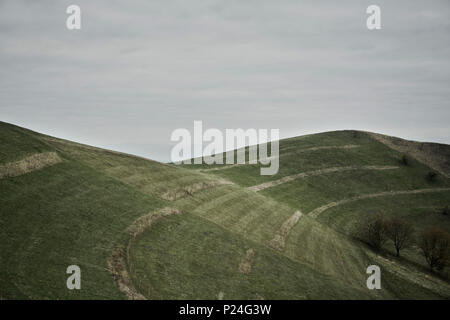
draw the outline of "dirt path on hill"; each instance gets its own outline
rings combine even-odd
[[[129,251],[131,244],[135,237],[151,226],[159,220],[164,217],[172,215],[178,215],[182,213],[178,209],[166,207],[138,218],[125,230],[129,236],[129,240],[125,246],[120,244],[115,246],[108,261],[108,267],[119,288],[119,290],[125,294],[129,300],[145,300],[146,298],[135,289],[130,276],[128,272],[128,268],[132,271],[132,267],[129,263]]]
[[[329,168],[310,171],[284,177],[280,179],[272,181],[249,187],[248,188],[249,190],[257,192],[265,189],[283,184],[294,180],[303,178],[311,176],[319,175],[336,172],[355,170],[385,170],[398,169],[398,166],[385,166],[370,165],[366,166],[355,166],[333,167]]]
[[[246,165],[248,165],[248,163],[243,163],[245,164],[232,164],[228,165],[224,164],[223,166],[219,167],[212,168],[206,169],[197,169],[198,171],[205,172],[209,172],[213,171],[224,170],[239,166]]]
[[[363,199],[376,198],[376,197],[389,196],[401,195],[410,194],[421,194],[439,192],[450,191],[450,188],[429,188],[425,189],[408,190],[398,191],[392,191],[369,194],[362,195],[355,197],[338,201],[332,202],[311,211],[308,215],[313,218],[317,218],[318,215],[328,209],[336,206]],[[296,211],[290,218],[285,221],[275,235],[273,239],[269,242],[269,246],[281,252],[284,249],[287,238],[291,230],[297,223],[302,215],[301,211]]]
[[[345,145],[341,146],[322,146],[303,149],[295,150],[297,151],[282,154],[277,157],[283,156],[281,157],[287,156],[293,154],[310,152],[311,151],[323,150],[330,149],[350,149],[355,148],[360,146],[358,145]],[[250,165],[247,163],[243,163],[245,164],[232,164],[228,165],[224,164],[224,166],[207,169],[194,169],[203,172],[208,172],[221,170],[225,170],[239,166],[246,165]],[[291,147],[281,148],[280,147],[280,151],[288,150],[296,148],[296,146],[289,146]],[[270,159],[268,160],[276,158],[271,156],[267,158]]]
[[[379,197],[388,196],[402,195],[415,194],[419,194],[432,193],[437,192],[450,191],[450,188],[428,188],[424,189],[407,190],[395,191],[389,191],[362,195],[354,197],[333,202],[327,204],[317,208],[311,211],[308,215],[313,218],[317,218],[318,215],[330,208],[348,203],[359,200]]]
[[[56,152],[46,152],[44,153],[38,153],[24,158],[18,161],[10,162],[0,165],[0,179],[10,177],[16,177],[22,175],[54,165],[63,162]]]
[[[246,251],[246,255],[245,256],[241,261],[239,265],[239,272],[240,272],[247,275],[251,273],[252,267],[254,260],[255,256],[255,252],[254,249],[251,248]]]
[[[275,235],[273,239],[269,242],[269,246],[279,251],[281,251],[284,249],[286,240],[288,236],[291,229],[295,226],[302,215],[302,212],[298,211],[296,211],[292,216],[285,221]]]
[[[382,266],[387,265],[391,268],[388,270],[400,278],[403,278],[442,296],[448,297],[450,294],[450,287],[449,283],[434,276],[428,273],[423,272],[418,270],[414,268],[408,268],[394,261],[381,256],[374,253],[368,250],[368,256],[374,260]]]
[[[167,191],[161,194],[160,196],[163,200],[174,201],[179,199],[193,194],[202,190],[221,185],[228,185],[233,183],[224,179],[219,180],[211,181],[204,181],[196,183],[179,188],[174,188]]]
[[[322,146],[307,148],[303,149],[299,149],[295,151],[281,154],[281,156],[289,155],[291,154],[304,153],[312,151],[324,150],[333,149],[345,149],[343,150],[350,149],[360,147],[360,145],[343,145],[341,146]],[[298,147],[294,146],[289,146],[291,147],[281,148],[280,147],[280,151],[290,150]]]

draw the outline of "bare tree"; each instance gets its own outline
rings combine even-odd
[[[434,228],[423,233],[421,239],[420,246],[431,271],[435,269],[440,270],[444,269],[448,265],[449,261],[450,235],[444,231],[437,228]]]
[[[392,218],[386,222],[386,233],[388,238],[393,241],[394,246],[396,250],[397,257],[400,256],[400,251],[410,245],[413,239],[413,229],[411,225],[404,221],[396,218]]]
[[[374,218],[365,221],[362,227],[361,234],[362,240],[366,242],[376,250],[380,250],[385,242],[387,241],[386,232],[386,225],[385,221],[382,216],[378,216]]]

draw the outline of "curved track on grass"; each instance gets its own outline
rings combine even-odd
[[[325,146],[313,147],[304,149],[300,149],[292,152],[284,153],[278,156],[277,157],[273,156],[268,157],[269,161],[271,159],[289,156],[295,154],[304,153],[314,151],[334,149],[345,149],[343,150],[350,149],[361,147],[358,145],[343,145],[341,146]],[[195,169],[202,172],[210,172],[222,170],[225,170],[239,166],[248,165],[250,164],[248,163],[244,163],[240,164],[224,164],[223,166],[206,169],[200,168],[202,169]],[[280,148],[280,151],[291,150],[289,149],[294,149],[297,147],[295,146],[288,146],[290,147]]]
[[[376,193],[366,194],[350,198],[332,202],[315,209],[308,213],[308,216],[315,218],[320,214],[330,208],[348,203],[359,200],[379,197],[400,195],[415,194],[419,194],[432,193],[437,192],[450,191],[450,188],[428,188],[424,189],[407,190],[393,191],[389,191]]]
[[[429,290],[446,296],[450,296],[450,284],[434,275],[424,273],[413,268],[408,268],[397,263],[380,255],[378,255],[373,252],[369,251],[368,254],[370,258],[376,261],[381,265],[390,266],[389,270],[394,274],[400,278],[404,279]]]
[[[387,196],[403,195],[410,194],[421,194],[437,192],[450,191],[450,188],[428,188],[426,189],[407,190],[395,191],[382,192],[376,193],[366,194],[350,198],[332,202],[317,208],[308,213],[308,216],[315,219],[320,214],[330,208],[355,201],[365,199]],[[286,240],[291,230],[298,222],[302,215],[301,211],[296,211],[290,218],[285,221],[275,235],[273,239],[269,242],[270,247],[280,251],[284,249]]]
[[[184,197],[209,188],[214,187],[221,185],[228,185],[233,183],[222,179],[223,180],[211,181],[199,182],[194,184],[185,186],[180,188],[175,188],[168,191],[160,195],[161,198],[168,201],[174,201]]]
[[[386,166],[370,165],[365,166],[354,166],[334,167],[304,172],[293,175],[286,176],[277,180],[271,181],[254,186],[248,187],[249,190],[257,192],[262,190],[283,184],[297,179],[306,178],[306,177],[320,175],[330,173],[346,171],[359,170],[387,170],[398,169],[398,166]]]
[[[138,235],[164,217],[168,216],[182,214],[179,210],[174,208],[166,207],[143,216],[135,220],[126,230],[129,236],[126,244],[117,244],[113,250],[108,262],[109,270],[113,276],[121,292],[125,294],[129,300],[145,300],[146,298],[135,289],[128,271],[129,251],[132,242]]]
[[[339,149],[346,150],[360,147],[360,145],[356,145],[350,144],[351,145],[333,146],[321,146],[302,149],[300,149],[290,152],[288,152],[280,154],[280,157],[284,157],[289,156],[295,154],[310,152],[312,151],[327,150]],[[284,151],[294,149],[296,149],[296,146],[288,146],[290,147],[280,148],[280,151]]]

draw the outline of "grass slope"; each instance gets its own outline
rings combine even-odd
[[[402,216],[416,226],[419,231],[429,226],[450,227],[449,219],[439,214],[439,209],[450,202],[450,191],[358,200],[330,208],[314,218],[307,213],[331,202],[380,192],[450,187],[448,179],[441,173],[434,182],[427,180],[426,175],[431,170],[423,160],[417,161],[411,156],[410,166],[402,166],[399,160],[402,153],[381,142],[368,133],[347,131],[332,132],[289,139],[280,141],[280,172],[273,176],[259,176],[259,165],[241,165],[223,169],[224,165],[205,166],[197,165],[175,166],[54,138],[0,122],[0,166],[32,155],[47,152],[56,152],[63,162],[18,176],[0,179],[0,250],[0,298],[63,299],[122,299],[128,297],[121,290],[108,269],[108,261],[115,245],[129,246],[125,271],[140,294],[151,299],[203,298],[208,299],[274,299],[449,298],[448,282],[427,274],[417,248],[408,249],[402,259],[391,258],[388,247],[386,256],[377,256],[350,236],[354,225],[368,214],[379,213]],[[348,170],[303,177],[255,192],[250,187],[309,171],[344,166],[375,166],[397,166],[392,170]],[[163,207],[177,208],[182,214],[162,218],[131,240],[126,229],[138,219]],[[366,266],[374,263],[381,265],[383,289],[371,291],[366,288]],[[66,267],[72,264],[80,265],[82,272],[82,290],[66,289]],[[285,245],[278,249],[271,246],[274,237],[298,209],[304,214],[285,232]],[[248,274],[240,272],[239,267],[250,248],[255,252]],[[433,158],[433,168],[440,158],[446,160],[448,149],[440,144],[440,155]]]

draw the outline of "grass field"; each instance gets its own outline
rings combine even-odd
[[[130,299],[129,290],[134,290],[139,297],[152,299],[450,299],[450,285],[447,272],[430,274],[416,243],[396,258],[390,244],[386,244],[381,253],[377,254],[353,237],[356,226],[369,215],[397,216],[414,225],[416,234],[437,225],[450,233],[450,217],[441,214],[442,208],[450,204],[449,155],[450,146],[414,143],[364,132],[338,131],[280,140],[280,170],[275,176],[260,176],[259,165],[181,165],[165,164],[117,152],[105,150],[47,136],[0,122],[0,169],[20,165],[30,159],[39,162],[47,154],[56,154],[60,161],[47,162],[43,165],[21,167],[20,175],[0,177],[0,299]],[[368,290],[366,268],[372,264],[380,265],[382,272],[382,290]],[[80,266],[82,273],[82,290],[68,290],[66,268],[73,264]],[[120,273],[114,275],[111,262],[124,263]],[[162,208],[170,208],[180,214],[159,216]],[[111,258],[117,248],[125,248],[116,260]],[[433,181],[426,177],[430,170],[439,173]],[[129,231],[137,223],[142,223],[138,233]],[[408,166],[401,162],[402,154],[408,155]]]

